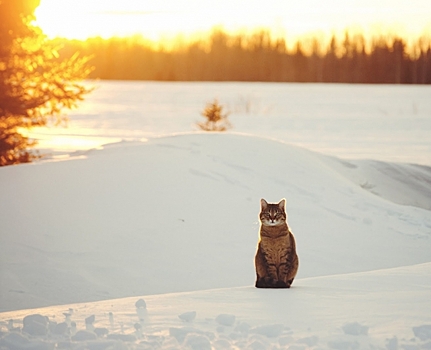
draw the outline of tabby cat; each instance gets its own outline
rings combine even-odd
[[[257,277],[255,286],[258,288],[290,288],[291,285],[297,273],[299,261],[296,251],[295,239],[286,222],[287,216],[285,209],[285,198],[278,203],[268,203],[263,199],[261,199],[260,226],[260,235],[255,260],[255,264]]]

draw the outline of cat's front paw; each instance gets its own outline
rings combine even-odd
[[[255,286],[255,287],[260,288],[276,288],[275,286],[277,281],[269,277],[265,277],[257,279]]]
[[[268,287],[264,279],[265,278],[259,278],[261,279],[257,279],[255,285],[256,288],[268,288]]]
[[[291,286],[286,283],[286,282],[279,280],[280,281],[276,281],[276,284],[275,282],[274,288],[288,288]]]

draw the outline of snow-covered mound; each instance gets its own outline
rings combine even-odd
[[[300,266],[298,278],[364,271],[429,262],[431,257],[431,212],[424,209],[399,205],[372,194],[339,173],[322,155],[268,139],[234,134],[187,134],[153,139],[143,143],[118,143],[64,162],[47,162],[3,168],[0,172],[1,206],[0,266],[0,311],[14,310],[62,304],[144,295],[254,285],[253,259],[257,242],[259,201],[261,197],[273,202],[286,197],[290,225],[297,238]],[[414,177],[409,176],[406,188],[414,186]],[[378,178],[381,183],[388,181],[384,172]]]
[[[392,163],[368,160],[354,160],[346,161],[335,158],[327,157],[329,164],[355,183],[370,192],[383,197],[398,204],[415,206],[431,210],[431,167],[414,164]]]

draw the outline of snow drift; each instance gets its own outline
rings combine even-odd
[[[430,258],[431,212],[419,208],[400,206],[372,194],[345,178],[327,164],[327,159],[319,154],[268,139],[232,134],[188,134],[152,139],[144,143],[121,143],[107,146],[102,150],[89,152],[71,161],[42,163],[5,168],[0,172],[2,190],[1,281],[1,311],[130,296],[251,285],[254,280],[253,258],[257,241],[259,201],[261,197],[273,202],[286,197],[290,225],[297,238],[300,261],[299,278],[370,270],[428,262]],[[382,173],[381,182],[388,181]]]
[[[64,321],[62,314],[71,308],[77,328],[70,330],[70,318],[66,326],[68,339],[95,348],[106,348],[116,341],[138,344],[158,336],[158,344],[204,348],[221,346],[246,348],[295,345],[303,348],[321,346],[342,349],[385,344],[386,337],[414,336],[411,329],[430,323],[430,306],[431,214],[427,200],[431,181],[429,168],[409,166],[407,172],[370,172],[373,162],[347,162],[269,139],[237,134],[182,134],[169,137],[154,138],[144,142],[122,142],[79,154],[72,160],[40,163],[3,168],[0,173],[2,223],[0,241],[0,323],[6,330],[0,344],[36,344],[31,335],[12,332],[13,323],[32,313],[50,316],[51,328]],[[300,268],[292,289],[287,291],[259,291],[251,287],[255,279],[253,261],[258,235],[259,198],[278,202],[283,196],[287,199],[288,220],[297,240]],[[98,337],[84,319],[94,314],[98,326],[108,330]],[[142,297],[148,306],[141,324],[135,304]],[[408,166],[379,162],[384,169]],[[390,338],[389,346],[401,344],[402,338]],[[63,306],[30,311],[25,309],[59,305]],[[189,333],[199,337],[185,344]],[[48,347],[57,343],[54,338],[44,343]],[[91,334],[79,333],[85,326]],[[427,336],[416,345],[427,344]],[[134,339],[120,338],[133,333]]]

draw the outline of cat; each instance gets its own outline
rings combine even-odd
[[[296,250],[296,244],[295,239],[286,222],[287,216],[285,209],[285,198],[278,203],[267,203],[265,199],[261,199],[261,211],[259,216],[261,224],[260,226],[259,239],[255,260],[256,275],[257,275],[255,287],[260,288],[290,288],[291,285],[297,273],[299,262]]]

